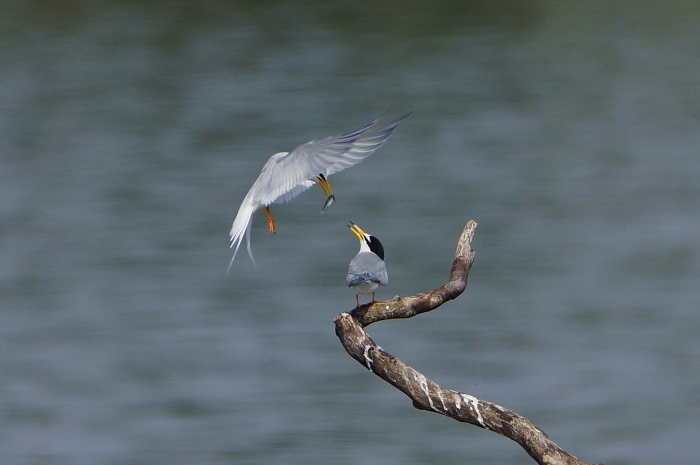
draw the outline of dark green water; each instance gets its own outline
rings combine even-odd
[[[0,457],[2,464],[338,464],[534,464],[516,444],[487,431],[414,409],[407,399],[349,358],[334,335],[332,319],[355,303],[344,283],[347,264],[357,251],[357,240],[346,230],[349,219],[383,240],[390,282],[377,298],[423,292],[446,281],[458,235],[469,218],[480,223],[473,245],[477,254],[466,294],[433,313],[370,327],[369,334],[383,347],[440,384],[512,408],[537,424],[565,449],[590,463],[623,464],[692,463],[699,454],[700,359],[700,7],[694,2],[459,2],[354,4],[338,2],[7,2],[0,23]],[[254,220],[252,240],[258,268],[241,252],[228,276],[228,230],[242,199],[268,156],[308,141],[354,129],[378,117],[416,110],[376,155],[331,178],[339,201],[320,216],[324,195],[317,187],[274,210],[279,234],[270,235],[260,214]]]

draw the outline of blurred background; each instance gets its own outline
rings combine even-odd
[[[426,291],[446,282],[461,229],[470,218],[478,222],[469,287],[459,299],[411,320],[378,323],[367,330],[382,347],[443,386],[495,402],[526,416],[568,451],[589,463],[622,464],[692,463],[700,453],[700,313],[700,3],[684,0],[587,2],[479,0],[422,2],[278,1],[6,1],[0,18],[0,462],[6,464],[134,465],[139,464],[534,464],[518,445],[491,432],[412,408],[408,399],[348,357],[334,334],[332,318],[354,306],[354,293],[344,285],[347,266],[359,246],[345,224],[351,220],[383,241],[390,280],[377,294],[379,300]],[[353,130],[378,117],[393,117],[416,110],[373,157],[331,178],[338,201],[321,216],[324,194],[316,186],[287,205],[273,207],[279,233],[271,236],[260,213],[253,222],[252,245],[258,267],[241,250],[228,276],[228,231],[242,200],[269,156],[312,140]]]

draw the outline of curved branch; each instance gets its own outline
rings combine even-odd
[[[350,312],[344,312],[335,317],[336,333],[348,354],[364,366],[412,399],[415,408],[430,411],[495,432],[517,442],[540,464],[555,465],[586,465],[575,457],[560,448],[541,430],[525,418],[511,410],[467,394],[445,389],[385,351],[372,340],[363,329],[370,324],[386,319],[407,318],[435,309],[444,303],[457,297],[466,289],[468,273],[474,260],[475,252],[470,248],[477,224],[470,219],[459,238],[449,282],[431,291],[404,298],[395,298],[389,301],[380,301],[359,307]]]

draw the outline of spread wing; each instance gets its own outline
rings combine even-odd
[[[273,155],[264,166],[253,187],[256,203],[268,205],[274,202],[282,203],[290,200],[313,185],[313,179],[320,174],[328,176],[358,163],[369,156],[383,145],[396,127],[413,113],[410,112],[380,127],[376,120],[357,130],[338,136],[333,136],[317,141],[312,141],[295,148],[292,152]]]

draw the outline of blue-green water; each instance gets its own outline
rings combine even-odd
[[[390,282],[377,298],[423,292],[446,281],[458,235],[469,218],[480,223],[473,245],[477,254],[466,294],[435,311],[408,321],[382,322],[367,329],[380,345],[440,384],[515,409],[546,431],[560,446],[589,463],[624,464],[692,463],[698,455],[700,392],[700,6],[693,2],[475,2],[350,4],[301,2],[227,3],[70,1],[58,3],[8,2],[0,23],[0,457],[2,464],[478,464],[534,463],[519,446],[490,432],[411,408],[409,400],[348,357],[333,333],[332,318],[355,304],[344,282],[347,264],[357,251],[357,240],[346,230],[349,219],[383,240]],[[394,115],[416,110],[376,155],[330,178],[339,200],[321,216],[324,194],[316,187],[286,205],[273,207],[279,233],[270,236],[261,213],[254,219],[252,245],[258,268],[241,252],[228,276],[228,230],[242,199],[269,155],[311,140],[351,130],[385,114]]]

